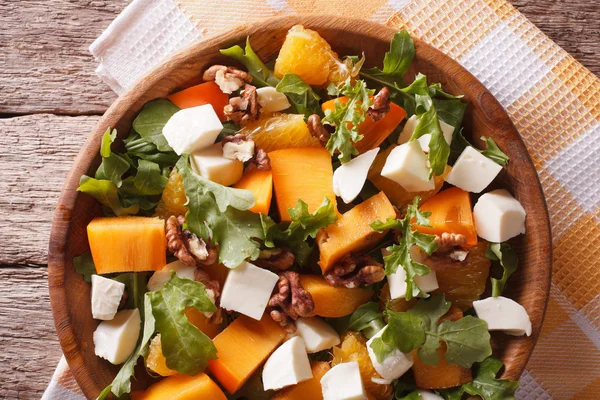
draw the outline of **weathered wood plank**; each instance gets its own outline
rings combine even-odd
[[[48,384],[61,355],[61,350],[57,339],[51,314],[47,283],[47,268],[5,266],[0,268],[0,347],[0,399],[39,399]]]
[[[0,61],[0,113],[21,114],[46,112],[68,114],[102,113],[117,96],[95,74],[96,63],[88,50],[89,46],[131,0],[70,0],[21,1],[1,0],[0,5]]]
[[[73,117],[38,114],[0,120],[0,164],[1,168],[0,191],[0,208],[3,214],[0,223],[0,264],[45,264],[47,260],[47,248],[53,213],[65,177],[84,140],[100,117],[96,116],[83,116]]]

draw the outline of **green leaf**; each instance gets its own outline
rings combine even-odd
[[[405,268],[407,287],[405,296],[407,300],[417,297],[428,297],[429,295],[421,290],[415,282],[415,276],[424,276],[431,272],[430,268],[423,264],[416,261],[412,256],[409,249],[414,245],[416,245],[428,254],[432,254],[437,248],[434,235],[425,234],[412,230],[412,226],[411,221],[415,220],[419,225],[428,226],[429,222],[427,218],[429,214],[421,212],[418,208],[420,198],[418,196],[413,199],[413,204],[408,205],[406,216],[402,219],[388,219],[386,222],[376,221],[370,225],[372,229],[378,232],[382,232],[388,229],[393,229],[400,232],[398,244],[385,248],[390,254],[384,257],[386,275],[390,275],[396,272],[399,267]]]
[[[139,206],[135,205],[129,207],[123,208],[120,202],[116,185],[112,182],[108,180],[97,180],[85,175],[80,178],[80,184],[77,191],[91,195],[103,205],[111,209],[116,216],[123,216],[132,214],[136,214],[139,210]]]
[[[138,192],[139,195],[157,195],[161,194],[169,179],[163,175],[158,164],[153,162],[141,159],[138,162],[137,172],[133,181],[134,186]]]
[[[188,211],[186,215],[187,224],[189,230],[205,240],[212,239],[213,243],[219,243],[219,261],[230,268],[235,268],[248,258],[254,260],[259,257],[260,243],[254,239],[263,239],[264,235],[260,216],[247,210],[254,205],[254,198],[251,192],[222,186],[206,179],[193,172],[189,164],[189,158],[186,156],[181,159],[177,166],[182,173],[185,192],[188,200],[186,204]]]
[[[455,364],[468,369],[475,362],[480,362],[493,353],[490,344],[490,336],[487,323],[483,320],[472,316],[466,316],[456,321],[446,321],[440,324],[438,331],[439,338],[445,342],[447,346],[446,359],[450,364]]]
[[[457,132],[456,129],[453,134],[453,139],[451,145],[451,151],[448,163],[453,166],[456,161],[465,148],[471,146],[470,141],[469,143],[465,137],[463,137],[462,129]]]
[[[173,166],[180,158],[174,151],[164,152],[159,152],[157,146],[143,138],[136,132],[132,131],[128,138],[124,140],[127,155],[131,157],[135,157],[160,164],[162,166]]]
[[[259,87],[271,86],[275,87],[279,82],[279,80],[267,66],[262,61],[254,51],[251,45],[249,36],[246,41],[245,49],[242,49],[238,44],[227,49],[220,50],[221,54],[232,58],[244,65],[253,78],[252,85]]]
[[[334,204],[326,196],[318,209],[311,214],[308,210],[308,204],[299,199],[295,207],[288,209],[291,221],[290,225],[284,233],[293,238],[301,238],[305,240],[309,237],[316,238],[317,233],[323,228],[336,223],[337,217]]]
[[[384,332],[382,336],[383,340],[387,343],[394,343],[396,348],[402,352],[407,353],[422,346],[426,341],[425,331],[421,323],[421,319],[409,313],[403,312],[394,312],[387,309],[386,314],[388,317],[388,327]]]
[[[117,134],[116,129],[111,132],[109,128],[103,136],[102,140],[100,153],[102,157],[102,162],[96,171],[95,178],[99,180],[111,180],[117,187],[120,187],[122,183],[122,176],[130,169],[130,163],[124,158],[118,154],[111,152],[111,145],[116,138]]]
[[[385,325],[383,318],[383,314],[379,311],[379,305],[375,302],[369,302],[362,305],[355,310],[351,315],[349,320],[349,324],[347,328],[348,331],[362,332],[369,339],[379,332]]]
[[[485,253],[485,257],[493,261],[499,261],[499,262],[503,269],[503,277],[499,280],[492,277],[491,279],[492,285],[492,297],[497,297],[501,295],[508,279],[518,268],[518,258],[516,253],[508,243],[490,243]]]
[[[85,282],[91,283],[91,275],[97,274],[94,262],[92,256],[90,252],[89,252],[73,258],[72,260],[73,266],[75,271],[82,276]]]
[[[462,388],[465,392],[471,395],[479,395],[485,400],[514,400],[514,394],[519,386],[519,382],[506,379],[497,379],[496,377],[503,365],[501,361],[493,357],[489,357],[480,364],[477,375],[473,381],[463,385]]]
[[[437,330],[439,320],[443,315],[447,313],[451,306],[450,302],[445,300],[444,294],[437,294],[432,296],[429,300],[421,301],[408,311],[408,313],[419,319],[421,326],[425,329],[426,337],[422,347],[418,351],[419,359],[430,365],[437,365],[440,359],[439,355],[436,351],[440,345],[440,338],[435,334]]]
[[[199,329],[188,320],[184,312],[187,307],[194,307],[201,312],[216,312],[216,307],[208,296],[202,283],[186,279],[179,279],[172,270],[171,278],[162,289],[147,294],[150,300],[155,321],[155,328],[161,335],[162,350],[166,360],[167,367],[187,375],[196,375],[205,369],[209,360],[217,359],[217,351],[211,340]]]
[[[145,104],[133,123],[133,128],[146,140],[154,144],[159,151],[171,152],[172,150],[162,132],[167,121],[180,109],[168,100],[162,99],[157,99],[149,102]]]
[[[419,121],[410,140],[415,140],[426,134],[430,134],[431,138],[429,142],[429,150],[428,157],[430,165],[430,179],[433,175],[438,176],[443,174],[450,154],[450,148],[443,135],[435,107],[431,104],[429,110],[419,116]]]
[[[421,73],[418,73],[413,82],[409,85],[399,90],[404,93],[423,96],[429,96],[429,89],[427,85],[427,81],[426,76]]]
[[[396,90],[404,85],[402,83],[402,78],[408,69],[415,55],[415,50],[414,43],[410,36],[406,30],[402,30],[394,35],[390,43],[390,50],[384,55],[384,61],[383,70],[376,68],[364,69],[361,73],[362,77],[372,80]]]
[[[101,157],[106,158],[110,157],[111,153],[111,146],[114,141],[115,140],[117,135],[117,131],[113,129],[111,133],[111,128],[108,128],[106,132],[104,133],[101,144],[101,148],[100,153]]]
[[[362,139],[362,135],[359,134],[358,126],[364,121],[367,114],[367,110],[372,104],[371,97],[374,91],[368,89],[364,81],[358,79],[353,86],[349,77],[346,82],[338,86],[332,85],[327,89],[335,95],[347,97],[347,101],[343,103],[336,99],[334,103],[334,110],[328,110],[325,114],[323,122],[335,126],[335,130],[331,135],[326,145],[326,147],[332,155],[339,151],[337,158],[343,163],[350,161],[352,155],[357,155],[358,151],[354,144]]]
[[[492,160],[500,165],[505,166],[509,163],[509,157],[503,152],[499,148],[493,138],[488,138],[482,135],[481,139],[486,143],[486,150],[482,150],[481,153]]]
[[[320,103],[320,96],[317,95],[310,85],[303,81],[301,77],[295,74],[285,74],[276,87],[276,91],[286,94],[291,103],[294,107],[297,113],[303,114],[307,117],[313,114],[322,114]]]
[[[390,355],[397,349],[396,345],[393,340],[385,340],[383,336],[376,338],[371,342],[370,346],[374,353],[378,362],[381,363]]]
[[[147,291],[146,280],[148,277],[148,273],[122,273],[113,278],[114,280],[122,283],[126,285],[127,300],[125,308],[130,309],[138,308],[143,320],[144,316],[144,297]]]
[[[441,83],[434,83],[429,86],[429,93],[430,97],[434,98],[443,99],[447,99],[451,100],[456,99],[460,99],[464,97],[465,96],[461,95],[456,96],[448,93],[442,90],[442,88]]]
[[[438,117],[443,121],[451,126],[455,127],[454,134],[456,135],[462,128],[462,123],[467,106],[467,104],[459,100],[444,100],[433,98],[432,102],[436,110]]]

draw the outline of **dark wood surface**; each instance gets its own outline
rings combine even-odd
[[[46,272],[47,246],[53,212],[64,178],[81,146],[101,115],[117,97],[94,74],[96,64],[88,51],[89,45],[130,1],[126,0],[21,0],[0,0],[0,90],[0,174],[0,200],[1,220],[0,273],[3,283],[0,287],[0,375],[4,378],[0,383],[0,398],[39,399],[61,355],[50,311]],[[513,4],[544,32],[596,74],[600,75],[600,7],[592,0],[514,0]]]

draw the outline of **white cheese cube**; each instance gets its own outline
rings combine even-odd
[[[466,191],[475,193],[479,193],[485,189],[496,177],[502,169],[502,166],[482,154],[473,147],[468,146],[463,151],[457,160],[452,169],[445,179],[445,181]]]
[[[511,299],[500,296],[498,297],[491,297],[481,300],[474,301],[473,306],[478,317],[487,322],[489,331],[501,330],[510,335],[519,336],[525,334],[530,337],[532,328],[530,319],[527,312],[524,307]]]
[[[412,115],[407,121],[400,135],[399,134],[398,144],[402,144],[408,142],[412,136],[416,127],[418,124],[419,120],[416,115]],[[454,127],[450,125],[439,119],[439,121],[443,136],[447,143],[450,145],[453,137]],[[429,143],[431,139],[431,134],[425,134],[417,139],[421,147],[424,152],[429,152]]]
[[[322,388],[322,392],[324,400],[365,400],[367,399],[362,381],[358,362],[355,361],[338,364],[327,371],[320,381]]]
[[[526,212],[520,203],[505,189],[498,189],[482,195],[478,200],[474,207],[473,213],[475,225],[478,236],[490,242],[499,243],[504,242],[513,237],[525,232],[525,226]]]
[[[346,204],[351,203],[358,195],[362,189],[367,178],[368,172],[380,148],[376,148],[368,151],[358,156],[347,163],[342,165],[336,169],[333,175],[333,189],[336,196],[341,197]]]
[[[405,269],[399,266],[396,272],[387,276],[391,299],[405,298],[406,288],[407,288],[406,277],[406,273]],[[439,286],[435,272],[433,269],[430,273],[424,276],[415,276],[414,280],[417,285],[423,292],[428,293],[433,291],[439,288]],[[424,255],[417,246],[412,246],[410,252],[413,259],[420,263],[424,263]],[[386,249],[382,249],[382,254],[385,258],[389,253]]]
[[[97,275],[92,275],[91,280],[92,287],[91,302],[92,314],[94,319],[105,320],[112,320],[117,312],[121,299],[125,289],[125,284],[120,282]]]
[[[424,390],[419,389],[418,391],[421,396],[421,399],[424,400],[444,400],[444,398],[432,392]]]
[[[270,271],[258,267],[248,262],[243,262],[240,266],[230,270],[226,279],[221,296],[220,303],[221,307],[241,313],[257,320],[261,319],[272,292],[279,279],[278,275]]]
[[[261,107],[261,112],[269,112],[267,113],[282,111],[288,109],[291,105],[288,100],[287,96],[283,93],[279,92],[273,87],[268,86],[256,89],[258,100]]]
[[[135,349],[141,328],[141,319],[138,308],[131,310],[123,310],[117,313],[113,319],[109,321],[104,321],[99,324],[93,335],[93,339],[96,355],[107,360],[116,365],[125,362]]]
[[[369,356],[375,369],[383,379],[392,381],[399,378],[411,368],[413,364],[413,358],[410,353],[406,354],[402,353],[400,350],[396,349],[381,362],[379,362],[371,346],[371,345],[375,339],[381,337],[388,326],[386,326],[374,336],[368,340],[366,344]]]
[[[262,376],[264,390],[278,390],[289,385],[293,385],[312,378],[313,376],[309,360],[303,339],[297,336],[285,342],[273,352],[266,362],[263,369]]]
[[[185,153],[189,154],[200,150],[212,145],[223,128],[223,127],[218,117],[211,104],[184,109],[177,112],[170,118],[163,128],[163,135],[173,150],[179,155]]]
[[[429,170],[427,157],[421,148],[418,142],[414,141],[399,145],[391,151],[382,170],[381,175],[401,185],[405,189],[410,192],[415,192],[433,190],[435,186],[433,179],[428,179]]]
[[[194,273],[197,267],[191,267],[187,266],[180,261],[175,261],[168,264],[160,270],[153,273],[147,284],[147,289],[150,291],[156,291],[162,289],[165,285],[171,278],[171,271],[175,271],[177,277],[183,279],[187,279],[194,280]]]
[[[214,182],[225,186],[229,186],[235,183],[241,179],[243,172],[243,163],[236,159],[232,160],[224,157],[222,147],[220,143],[216,143],[209,147],[196,153],[192,154],[191,163],[193,170],[198,174]]]
[[[340,338],[336,331],[327,323],[318,317],[314,317],[310,318],[298,318],[296,321],[297,332],[299,336],[303,338],[305,343],[307,352],[309,353],[313,353],[332,348],[340,343]]]

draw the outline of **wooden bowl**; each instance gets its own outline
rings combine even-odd
[[[83,146],[67,178],[55,213],[49,248],[49,287],[54,320],[63,351],[74,375],[86,395],[94,399],[102,389],[111,382],[118,368],[95,356],[92,335],[98,323],[92,319],[90,307],[90,288],[73,269],[72,258],[88,251],[86,227],[90,220],[101,213],[100,205],[88,195],[79,195],[76,191],[80,177],[96,168],[100,162],[98,154],[102,135],[109,127],[117,128],[121,135],[127,134],[136,115],[147,101],[163,97],[197,77],[206,67],[216,63],[231,64],[230,60],[220,55],[219,49],[242,43],[250,35],[255,51],[264,59],[270,59],[277,54],[289,28],[296,24],[317,30],[341,56],[365,53],[368,66],[381,65],[395,30],[372,22],[327,16],[292,16],[274,18],[236,28],[227,33],[201,40],[182,50],[157,67],[111,106]],[[511,337],[501,334],[493,334],[494,353],[501,357],[506,367],[505,376],[515,379],[520,376],[532,352],[540,331],[549,292],[551,273],[551,241],[549,220],[543,193],[534,166],[519,134],[501,105],[479,81],[452,59],[419,40],[415,40],[416,54],[412,69],[407,75],[412,79],[417,71],[427,75],[429,82],[441,82],[446,91],[463,95],[468,107],[464,122],[465,136],[481,147],[480,135],[492,137],[511,160],[500,178],[502,186],[508,188],[527,210],[526,233],[513,242],[519,253],[520,269],[510,279],[506,294],[523,305],[530,315],[533,331],[531,337]]]

